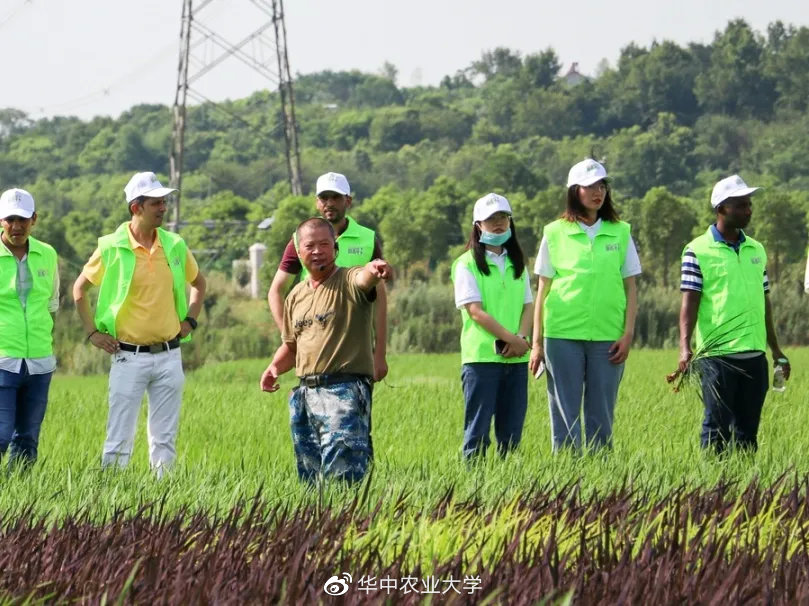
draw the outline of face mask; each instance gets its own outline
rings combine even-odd
[[[481,234],[479,240],[482,244],[486,244],[494,246],[501,246],[512,236],[510,227],[506,232],[499,234],[492,233],[481,230]]]

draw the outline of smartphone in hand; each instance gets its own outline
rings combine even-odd
[[[545,371],[545,365],[544,361],[540,361],[538,368],[534,376],[535,379],[539,379],[544,373]]]
[[[503,355],[503,353],[507,344],[504,340],[500,339],[496,339],[494,342],[494,351],[496,354]]]

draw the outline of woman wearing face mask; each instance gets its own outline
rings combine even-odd
[[[567,207],[561,218],[545,227],[534,271],[539,277],[534,319],[533,344],[529,366],[534,373],[543,361],[547,366],[547,383],[553,447],[557,450],[562,447],[582,448],[581,419],[584,418],[585,447],[594,449],[611,445],[614,409],[619,385],[633,337],[637,307],[635,277],[642,272],[628,223],[620,221],[613,205],[605,168],[595,160],[587,159],[573,166],[568,175]]]
[[[527,406],[527,375],[532,298],[525,258],[515,233],[511,207],[505,197],[491,193],[475,202],[473,214],[474,222],[465,253],[453,262],[452,271],[456,306],[461,312],[463,324],[461,333],[462,381],[465,403],[463,452],[466,459],[485,453],[489,443],[489,429],[493,416],[498,452],[502,455],[517,446],[520,440]]]

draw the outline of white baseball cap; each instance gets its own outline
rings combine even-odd
[[[345,195],[350,195],[350,187],[347,178],[342,174],[333,172],[329,172],[320,176],[317,180],[316,185],[316,195],[326,191],[333,191]]]
[[[761,188],[759,187],[749,187],[739,175],[732,175],[716,183],[712,191],[711,198],[711,204],[714,209],[725,200],[732,197],[740,197],[749,195]]]
[[[8,217],[15,216],[26,218],[31,218],[35,211],[35,204],[34,199],[28,191],[22,189],[14,188],[3,192],[0,196],[0,219],[4,219]]]
[[[475,202],[473,213],[473,222],[484,221],[497,212],[505,212],[512,216],[512,210],[508,201],[505,197],[494,193],[490,193]]]
[[[586,187],[607,178],[607,173],[605,167],[594,159],[588,158],[573,166],[568,173],[567,187],[577,185]]]
[[[124,189],[127,203],[131,202],[142,196],[154,198],[162,198],[179,190],[172,188],[163,187],[153,172],[141,172],[135,174],[129,181]]]

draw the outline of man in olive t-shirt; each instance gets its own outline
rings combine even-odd
[[[320,217],[302,222],[296,230],[300,258],[310,275],[292,290],[284,303],[283,341],[261,378],[261,390],[273,392],[279,388],[276,378],[294,367],[301,383],[290,395],[291,428],[299,478],[310,482],[320,477],[333,477],[352,482],[363,477],[371,460],[370,433],[371,382],[374,370],[373,357],[373,302],[376,296],[376,285],[390,276],[391,270],[385,261],[376,258],[362,267],[344,268],[336,266],[336,235],[330,223]]]

